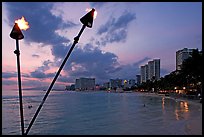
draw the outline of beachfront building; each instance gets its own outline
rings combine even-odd
[[[148,80],[152,81],[153,80],[159,80],[160,78],[160,59],[156,59],[149,61],[148,64],[141,66],[141,82],[146,82]]]
[[[81,91],[86,90],[94,90],[95,88],[95,78],[79,78],[81,79],[76,79],[75,84],[75,90]]]
[[[108,86],[112,89],[113,89],[117,88],[115,89],[120,88],[122,87],[122,79],[117,79],[119,78],[115,79],[110,79],[110,84],[109,82],[110,85]]]
[[[190,57],[191,57],[192,53],[194,49],[192,49],[184,48],[184,49],[176,51],[176,70],[181,70],[181,67],[184,60]]]
[[[67,85],[65,89],[65,90],[74,91],[75,89],[75,84],[70,84],[72,85]]]
[[[102,88],[106,90],[108,90],[110,87],[110,82],[105,82],[104,84],[103,82]]]
[[[135,86],[135,80],[134,79],[130,79],[128,82],[130,88]]]
[[[148,62],[148,80],[152,81],[153,80],[159,80],[160,76],[160,59],[155,59],[153,60]]]
[[[141,71],[140,69],[141,73],[141,83],[146,82],[148,77],[148,65],[143,65],[145,66],[141,66]]]
[[[140,85],[141,83],[141,75],[136,75],[136,79],[135,83],[136,85]]]
[[[135,86],[135,80],[133,79],[129,79],[131,80],[124,80],[124,88],[130,88]]]

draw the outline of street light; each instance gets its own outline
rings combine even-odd
[[[10,34],[10,37],[16,40],[16,50],[13,52],[16,54],[17,58],[17,64],[18,78],[19,94],[20,111],[21,121],[22,136],[24,133],[24,122],[23,111],[22,96],[21,81],[20,62],[20,55],[19,44],[19,40],[23,39],[24,37],[24,36],[21,31],[18,25],[18,23],[15,23],[12,30]]]
[[[25,133],[27,135],[36,118],[40,111],[43,105],[51,90],[61,71],[66,62],[75,46],[77,44],[80,37],[86,26],[87,27],[92,28],[93,22],[94,14],[96,14],[96,12],[94,8],[93,7],[91,11],[90,11],[80,19],[80,20],[83,25],[80,31],[76,37],[74,38],[74,42],[67,54],[58,71],[55,76],[46,93],[42,101],[37,110],[28,127]]]

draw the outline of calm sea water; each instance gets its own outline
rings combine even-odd
[[[51,91],[37,118],[29,132],[29,135],[104,135],[202,135],[202,105],[189,104],[189,102],[181,101],[176,101],[169,98],[145,96],[140,93],[119,93],[95,92],[85,92],[63,91]],[[3,91],[2,100],[2,135],[21,135],[18,92],[16,91]],[[28,90],[23,92],[24,118],[25,128],[27,128],[31,120],[45,93],[45,91],[32,91]],[[32,105],[33,107],[29,109],[28,105]]]

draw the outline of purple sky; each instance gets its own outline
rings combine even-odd
[[[86,8],[95,8],[98,13],[92,28],[86,28],[80,37],[79,42],[76,46],[57,80],[54,87],[63,87],[69,84],[74,83],[76,78],[85,77],[96,77],[96,83],[100,83],[107,82],[110,78],[135,79],[135,75],[140,74],[140,66],[145,64],[150,60],[160,57],[161,69],[161,77],[175,70],[175,55],[177,50],[185,48],[195,48],[202,49],[202,2],[196,2],[136,2],[68,2],[63,3],[59,2],[52,3],[42,2],[2,2],[2,79],[3,89],[17,89],[17,77],[16,56],[13,52],[15,49],[15,40],[9,37],[11,31],[15,20],[24,16],[29,23],[30,27],[27,31],[22,31],[25,37],[24,39],[19,41],[20,45],[20,52],[22,83],[22,88],[42,88],[47,89],[66,54],[73,42],[73,38],[77,35],[82,26],[79,19],[86,14]]]

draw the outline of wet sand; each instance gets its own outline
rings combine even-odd
[[[170,96],[166,96],[163,94],[147,93],[136,92],[139,93],[137,94],[143,96],[158,97],[171,99],[177,102],[186,102],[190,105],[188,106],[194,106],[198,109],[194,112],[201,114],[197,117],[192,117],[192,119],[189,119],[184,128],[185,131],[187,135],[202,135],[202,121],[201,123],[202,119],[202,103],[200,103],[200,100],[196,99],[192,100],[194,99],[182,98],[181,98]]]

